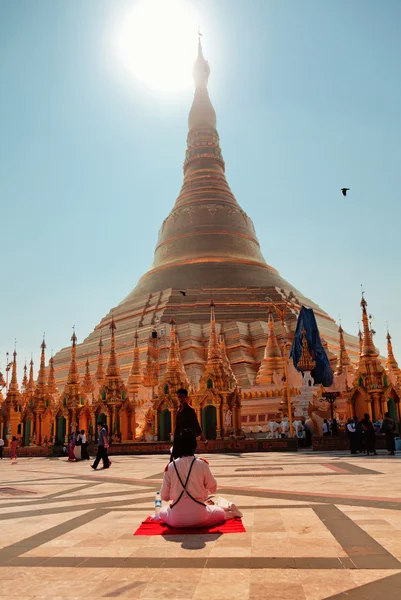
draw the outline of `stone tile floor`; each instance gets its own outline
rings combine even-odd
[[[401,600],[401,482],[399,457],[388,457],[383,453],[377,457],[353,456],[343,453],[316,454],[301,452],[297,454],[257,453],[206,456],[220,485],[219,493],[235,502],[243,510],[246,533],[208,536],[134,537],[133,532],[144,518],[152,512],[155,491],[159,489],[168,456],[115,456],[110,470],[93,472],[88,463],[68,463],[66,459],[26,458],[11,466],[9,459],[0,460],[0,599],[36,600],[113,599],[174,599],[215,600],[246,599],[315,600],[347,598],[351,600]]]

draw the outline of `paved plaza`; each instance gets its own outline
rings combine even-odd
[[[152,511],[155,491],[159,489],[168,456],[115,456],[110,470],[93,472],[88,463],[68,463],[66,459],[22,458],[13,467],[7,458],[0,462],[0,599],[36,600],[113,599],[265,599],[296,600],[401,598],[401,484],[399,459],[382,455],[371,457],[334,454],[277,454],[211,455],[207,457],[219,484],[219,493],[235,502],[243,512],[246,534],[134,537],[133,532]]]

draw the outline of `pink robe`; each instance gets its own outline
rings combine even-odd
[[[225,521],[227,512],[219,506],[209,505],[204,506],[194,501],[185,493],[173,508],[165,507],[160,510],[160,519],[171,527],[206,527],[216,525]],[[187,488],[191,495],[200,502],[205,502],[209,495],[216,493],[217,485],[208,465],[204,460],[197,458],[193,466]],[[174,464],[170,463],[164,475],[161,491],[161,496],[164,501],[174,503],[180,495],[183,488],[174,469]],[[194,456],[177,458],[175,462],[181,479],[185,483]]]

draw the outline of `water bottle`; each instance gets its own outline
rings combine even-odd
[[[162,501],[160,492],[158,490],[155,495],[155,516],[158,517],[159,517],[161,508],[162,506]]]

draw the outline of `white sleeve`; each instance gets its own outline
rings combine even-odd
[[[203,462],[204,466],[204,484],[206,489],[210,494],[214,494],[216,492],[217,488],[217,483],[215,479],[212,474],[208,464]]]
[[[170,478],[169,467],[168,467],[164,474],[161,489],[161,494],[162,500],[166,501],[167,502],[171,499],[170,496],[170,489],[171,483]]]

